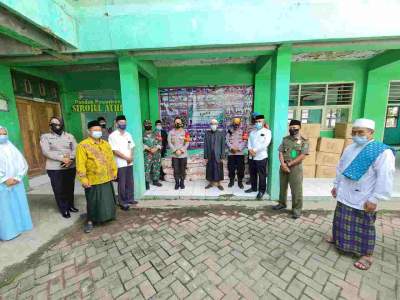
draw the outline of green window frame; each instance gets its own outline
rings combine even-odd
[[[352,106],[354,97],[355,83],[353,82],[321,82],[319,83],[293,83],[290,85],[289,98],[289,111],[288,118],[289,120],[293,118],[301,120],[304,123],[312,123],[321,124],[321,128],[324,130],[330,130],[334,129],[336,123],[341,122],[351,122]]]

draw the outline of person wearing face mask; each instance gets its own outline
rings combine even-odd
[[[375,140],[373,136],[375,127],[375,121],[367,119],[358,119],[353,123],[352,134],[353,143],[345,149],[337,167],[336,178],[331,193],[337,202],[333,220],[332,236],[327,238],[327,242],[334,244],[342,252],[354,254],[360,258],[353,264],[357,269],[366,270],[370,268],[375,244],[375,225],[377,206],[379,201],[390,199],[393,187],[393,178],[395,171],[395,158],[394,151],[384,144]]]
[[[272,208],[275,210],[281,210],[286,208],[287,204],[287,193],[288,185],[290,185],[292,196],[292,216],[295,220],[300,217],[303,203],[303,173],[302,162],[309,153],[309,144],[307,139],[301,136],[300,132],[301,124],[300,120],[291,120],[289,124],[289,136],[284,137],[282,142],[278,149],[279,153],[280,167],[280,186],[279,203]]]
[[[267,170],[268,156],[268,147],[271,141],[271,131],[264,127],[265,123],[264,116],[262,115],[257,115],[255,118],[255,128],[250,134],[248,143],[248,147],[249,155],[253,162],[249,165],[250,169],[251,188],[245,191],[247,193],[256,192],[258,191],[256,199],[262,199],[266,191]]]
[[[29,207],[23,182],[23,178],[26,174],[28,169],[27,163],[20,151],[9,141],[7,128],[0,126],[0,212],[0,241],[10,240],[16,237],[23,232],[30,230],[33,228]]]
[[[76,161],[78,178],[85,190],[85,195],[87,202],[87,221],[84,228],[84,232],[89,234],[93,229],[93,224],[100,223],[115,219],[116,211],[115,207],[116,199],[112,181],[117,179],[117,166],[115,161],[113,152],[109,143],[101,139],[102,135],[101,125],[95,120],[88,123],[88,129],[89,137],[78,144],[76,152]]]
[[[64,218],[70,218],[70,212],[76,212],[80,211],[74,206],[74,192],[76,171],[75,164],[75,153],[77,144],[74,136],[64,131],[64,125],[62,119],[55,117],[51,118],[49,123],[50,133],[43,134],[40,139],[40,144],[43,155],[46,157],[46,167],[47,173],[50,179],[52,188],[59,211]]]
[[[240,127],[241,119],[236,117],[232,121],[232,126],[228,130],[226,137],[226,144],[228,148],[228,168],[230,181],[227,187],[233,187],[235,178],[237,172],[238,184],[239,188],[242,189],[244,188],[243,182],[244,172],[245,167],[243,150],[247,147],[247,141],[243,137],[243,131]]]
[[[218,122],[215,118],[210,121],[210,130],[207,130],[205,135],[204,142],[204,159],[207,161],[206,166],[206,180],[210,183],[204,188],[208,189],[215,185],[220,191],[224,190],[224,189],[220,182],[224,179],[223,164],[222,159],[226,158],[225,157],[225,137],[222,131],[218,130]]]
[[[181,117],[176,117],[174,121],[174,126],[175,128],[170,131],[168,135],[168,144],[171,151],[172,161],[172,165],[174,172],[175,186],[175,190],[180,189],[178,188],[185,189],[184,181],[186,176],[187,160],[188,155],[187,150],[189,145],[189,141],[187,137],[187,134],[183,128],[183,123]]]
[[[106,141],[108,141],[108,140],[110,133],[111,130],[107,128],[107,121],[105,117],[101,116],[102,117],[98,117],[97,120],[99,123],[102,129],[102,136],[101,138]]]
[[[143,124],[144,125],[143,140],[145,170],[146,190],[150,190],[150,182],[152,181],[154,186],[161,187],[162,185],[159,181],[160,175],[161,159],[162,139],[160,133],[152,130],[152,124],[150,120],[145,120]]]
[[[117,116],[115,121],[117,129],[109,135],[108,141],[112,148],[118,169],[117,179],[118,185],[118,196],[119,204],[122,210],[129,210],[129,204],[138,204],[134,199],[133,165],[133,150],[135,145],[131,135],[126,129],[127,123],[126,119],[124,115]]]
[[[156,131],[160,132],[162,141],[161,157],[162,159],[165,158],[167,150],[168,144],[168,135],[167,131],[163,129],[162,123],[161,120],[157,120],[155,123],[156,127]],[[160,179],[161,181],[165,181],[165,175],[166,175],[163,170],[162,164],[161,163],[160,172]]]

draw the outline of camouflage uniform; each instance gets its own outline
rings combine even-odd
[[[162,140],[157,136],[160,135],[160,131],[149,131],[145,130],[143,134],[143,140],[144,156],[145,172],[145,176],[146,182],[158,182],[160,177],[161,157]],[[156,147],[160,150],[153,154],[145,150]]]
[[[280,170],[280,188],[279,203],[286,206],[287,200],[287,194],[288,184],[290,185],[292,196],[292,206],[293,214],[300,215],[302,207],[303,201],[303,171],[302,162],[300,164],[290,167],[290,173],[287,173]],[[299,135],[299,138],[287,136],[283,138],[282,143],[279,148],[279,152],[282,152],[283,156],[285,162],[289,162],[295,159],[301,154],[308,155],[309,151],[309,145],[308,140]]]

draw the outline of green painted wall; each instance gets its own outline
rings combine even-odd
[[[0,4],[22,16],[34,25],[74,46],[78,46],[77,25],[75,17],[75,11],[68,1],[62,0],[34,0],[36,1],[28,0],[0,0]]]
[[[10,70],[8,67],[2,66],[0,64],[0,93],[6,96],[8,103],[9,112],[0,111],[0,125],[6,127],[7,127],[10,140],[23,152],[22,137],[20,133],[20,128],[17,109],[16,105],[16,101],[14,95]]]
[[[232,64],[230,65],[220,65],[198,66],[175,67],[159,68],[158,71],[158,75],[159,87],[197,86],[200,85],[229,85],[250,84],[254,84],[254,64]]]
[[[139,75],[139,86],[141,110],[141,118],[142,122],[145,120],[150,119],[150,115],[149,96],[149,87],[147,78],[141,75]]]
[[[385,122],[387,110],[389,86],[389,80],[396,80],[400,79],[400,62],[388,66],[369,71],[368,76],[368,84],[365,99],[364,116],[375,120],[376,124],[375,137],[381,141],[385,136],[385,142],[392,144],[400,144],[400,129],[388,129],[385,135]]]
[[[83,137],[82,130],[81,114],[70,111],[74,101],[78,99],[78,92],[85,90],[107,90],[111,89],[117,91],[118,96],[120,93],[119,71],[94,71],[92,72],[73,72],[65,74],[64,82],[61,93],[63,104],[63,114],[66,121],[66,128],[71,133],[80,141]]]

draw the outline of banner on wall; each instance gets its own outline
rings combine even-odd
[[[120,99],[116,91],[112,90],[88,90],[79,92],[77,99],[72,106],[72,112],[80,113],[84,113],[91,112],[89,113],[104,112],[122,112],[122,104]]]
[[[205,131],[209,128],[209,123],[212,118],[217,119],[221,124],[219,128],[226,130],[230,123],[233,117],[241,117],[242,121],[242,125],[245,129],[250,123],[250,117],[253,105],[253,86],[250,85],[239,86],[192,87],[176,88],[163,88],[159,90],[160,104],[160,112],[161,118],[167,128],[172,129],[174,118],[178,116],[182,117],[185,124],[191,136],[191,141],[188,149],[202,149]]]

